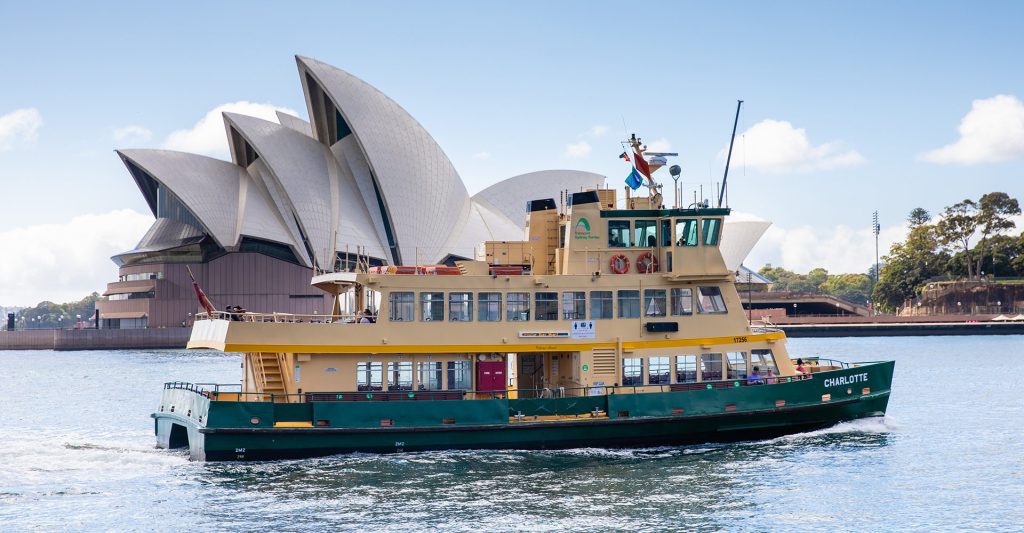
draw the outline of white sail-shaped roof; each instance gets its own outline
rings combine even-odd
[[[720,244],[720,249],[727,268],[731,271],[736,272],[752,249],[771,225],[770,221],[761,221],[747,220],[731,221],[727,219],[724,224]]]
[[[176,151],[143,149],[127,149],[116,152],[134,174],[133,165],[164,186],[180,199],[215,241],[222,246],[232,246],[237,239],[236,229],[239,185],[241,180],[246,178],[245,171],[236,165],[209,157]],[[156,198],[147,198],[151,208],[156,216]],[[140,188],[145,186],[140,182]]]
[[[356,246],[365,247],[366,253],[378,257],[386,257],[384,248],[377,239],[366,209],[356,191],[351,176],[340,168],[337,161],[326,147],[312,138],[282,125],[249,116],[225,113],[224,117],[229,129],[234,129],[248,142],[269,170],[276,184],[286,197],[282,216],[286,219],[293,213],[302,235],[306,237],[317,263],[323,267],[333,265],[334,254],[348,246],[354,251]],[[244,151],[232,150],[232,154],[244,154]]]
[[[570,193],[603,186],[606,177],[597,173],[573,170],[546,170],[519,175],[506,179],[487,188],[473,196],[473,201],[487,205],[521,227],[525,229],[526,215],[526,203],[531,200],[550,198],[558,200],[560,192],[566,191]]]
[[[279,123],[284,126],[288,127],[305,135],[312,136],[311,125],[303,119],[278,110],[275,113]]]
[[[369,165],[378,198],[378,205],[369,208],[383,208],[384,222],[389,225],[397,248],[397,255],[406,263],[416,253],[425,260],[432,262],[444,257],[453,231],[463,226],[470,212],[469,196],[456,170],[441,148],[421,125],[399,105],[371,85],[342,70],[309,58],[296,57],[304,88],[314,133],[327,147],[338,141],[347,128],[355,138]],[[340,126],[333,111],[341,114],[344,124]]]

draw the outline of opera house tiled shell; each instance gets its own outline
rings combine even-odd
[[[323,307],[317,291],[308,286],[312,268],[331,269],[360,255],[374,264],[425,264],[475,257],[477,247],[485,240],[522,240],[526,201],[602,184],[605,177],[590,172],[551,170],[508,178],[471,197],[454,166],[430,134],[404,109],[374,87],[344,71],[310,58],[296,57],[310,122],[278,112],[278,123],[228,112],[223,115],[231,162],[195,154],[153,149],[117,150],[157,220],[135,248],[113,258],[120,267],[120,280],[110,284],[99,307],[104,327],[180,326],[196,308],[184,267],[190,264],[214,301],[271,311],[310,313]]]

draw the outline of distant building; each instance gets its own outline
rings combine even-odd
[[[176,327],[189,324],[198,307],[186,269],[189,265],[215,306],[238,305],[253,310],[309,314],[331,312],[331,302],[308,284],[315,269],[331,270],[362,257],[371,264],[429,264],[476,257],[476,247],[485,240],[522,240],[526,201],[603,184],[604,175],[570,170],[550,170],[509,178],[471,197],[451,162],[429,133],[395,102],[370,85],[344,71],[309,58],[295,58],[311,123],[278,112],[278,123],[232,113],[223,113],[232,162],[192,154],[162,150],[138,149],[117,151],[156,219],[135,248],[111,258],[119,265],[119,280],[109,283],[98,306],[102,328]]]

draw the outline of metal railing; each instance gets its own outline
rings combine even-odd
[[[224,395],[230,397],[224,401],[243,401],[281,403],[308,403],[326,401],[385,401],[434,400],[441,396],[452,399],[452,392],[460,399],[553,399],[604,396],[619,394],[634,394],[646,392],[678,392],[772,385],[814,379],[814,373],[786,376],[762,376],[757,379],[746,377],[719,380],[656,384],[630,385],[597,385],[593,386],[510,389],[494,391],[424,389],[403,391],[338,391],[293,393],[243,392],[240,384],[191,383],[178,381],[165,383],[164,389],[187,390],[215,400]]]
[[[261,313],[249,312],[237,313],[217,311],[213,313],[199,312],[194,317],[196,321],[209,320],[222,320],[261,323],[322,323],[327,324],[350,323],[357,323],[365,315],[357,314],[344,314],[338,315],[316,314],[270,313]],[[376,322],[377,317],[373,314],[371,318]]]

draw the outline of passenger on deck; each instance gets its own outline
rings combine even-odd
[[[360,323],[375,323],[375,319],[370,308],[366,308],[363,312],[361,318],[357,321]]]
[[[797,365],[795,369],[798,375],[799,374],[806,374],[807,372],[806,368],[804,367],[804,363],[802,359],[803,358],[798,358],[797,361]]]
[[[766,376],[766,384],[774,384],[778,383],[778,379],[775,374],[772,368],[768,368]]]
[[[758,366],[754,366],[751,372],[748,377],[748,384],[764,384],[764,380],[763,380]]]

